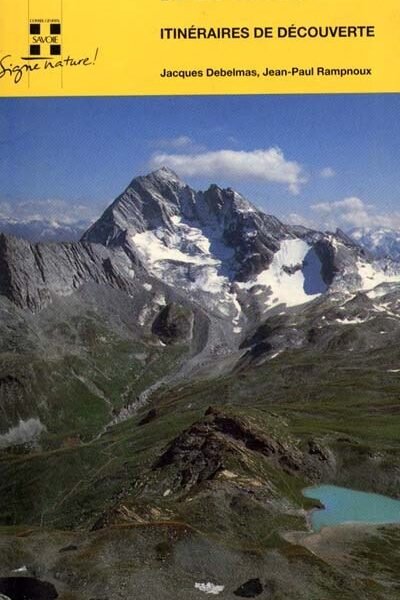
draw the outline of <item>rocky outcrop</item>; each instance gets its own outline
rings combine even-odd
[[[334,459],[331,453],[312,439],[307,449],[301,450],[295,440],[286,440],[282,437],[275,437],[259,428],[245,418],[229,414],[210,406],[202,420],[197,422],[173,440],[153,466],[153,471],[172,466],[175,472],[176,482],[179,487],[187,489],[204,481],[213,479],[225,466],[224,462],[228,453],[248,451],[259,455],[270,461],[272,465],[290,475],[299,476],[318,481],[324,468],[332,465]]]
[[[216,475],[223,467],[224,443],[206,423],[200,423],[195,425],[175,439],[154,465],[154,469],[162,469],[167,466],[172,465],[178,469],[179,484],[181,487],[188,488],[203,481],[213,479]]]
[[[58,597],[58,593],[55,587],[51,583],[30,577],[8,577],[4,578],[0,578],[0,592],[10,599],[29,598],[32,600],[52,600]]]
[[[188,308],[176,303],[170,303],[161,310],[154,321],[152,327],[152,332],[159,337],[164,344],[168,345],[187,342],[191,339],[194,316],[192,311]]]
[[[249,580],[243,584],[233,592],[235,596],[242,598],[254,598],[258,596],[264,592],[264,586],[261,582],[259,578],[255,578]],[[268,582],[266,591],[273,592],[273,586]]]

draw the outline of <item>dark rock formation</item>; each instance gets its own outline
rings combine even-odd
[[[157,418],[158,414],[157,409],[153,408],[148,411],[148,413],[138,422],[138,426],[142,426],[147,424]]]
[[[177,471],[178,482],[181,487],[190,487],[205,480],[213,479],[220,470],[224,468],[224,458],[227,452],[231,452],[237,446],[262,455],[272,461],[279,468],[291,474],[297,473],[302,467],[303,456],[295,447],[273,438],[252,425],[240,417],[228,415],[211,407],[207,411],[204,419],[196,423],[172,441],[170,445],[153,466],[154,470],[161,469],[172,465]]]
[[[59,596],[55,588],[52,584],[34,578],[24,577],[8,577],[6,578],[0,578],[0,593],[4,594],[12,600],[53,600]]]
[[[66,546],[60,549],[59,551],[60,553],[73,552],[78,550],[78,546],[74,544],[72,544],[67,546]]]
[[[198,423],[175,439],[169,447],[162,455],[153,467],[155,469],[161,469],[167,466],[172,465],[178,469],[180,486],[185,487],[190,487],[203,481],[212,479],[223,467],[224,444],[207,425],[203,423]]]
[[[249,580],[243,584],[233,592],[235,596],[238,596],[242,598],[253,598],[258,596],[264,591],[264,587],[261,582],[259,578],[255,578]]]
[[[176,473],[176,482],[179,487],[189,488],[203,481],[213,479],[224,467],[224,460],[228,454],[245,450],[263,456],[275,467],[290,475],[300,476],[309,481],[319,481],[323,473],[331,473],[335,466],[335,460],[333,452],[311,439],[306,449],[302,451],[295,440],[274,437],[243,417],[228,414],[211,406],[206,412],[204,419],[197,422],[173,440],[153,466],[153,470],[163,469],[172,466]]]
[[[162,309],[154,321],[152,327],[152,332],[160,338],[163,343],[168,344],[172,344],[181,343],[189,340],[192,332],[193,318],[193,312],[181,305],[174,303],[170,303]]]

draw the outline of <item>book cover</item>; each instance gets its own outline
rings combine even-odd
[[[161,0],[75,3],[71,0],[0,0],[0,598],[7,600],[118,600],[194,600],[208,597],[310,600],[349,599],[393,600],[399,597],[400,521],[400,350],[400,210],[399,206],[400,10],[397,0],[368,3],[361,0]]]

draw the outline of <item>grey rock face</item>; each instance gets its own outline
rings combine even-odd
[[[133,286],[134,265],[125,253],[118,251],[110,251],[102,246],[83,243],[57,244],[32,244],[24,240],[0,234],[0,294],[5,296],[19,307],[37,311],[50,303],[53,295],[64,296],[71,294],[88,281],[104,284],[127,291]]]
[[[83,221],[70,225],[63,223],[55,223],[50,220],[39,219],[23,221],[0,219],[0,232],[27,240],[31,242],[69,242],[78,241],[86,229],[89,223]]]

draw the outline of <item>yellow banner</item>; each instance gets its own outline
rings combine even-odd
[[[400,0],[382,0],[375,2],[364,0],[115,0],[111,1],[43,0],[0,0],[0,96],[138,95],[300,93],[359,92],[400,92]]]

